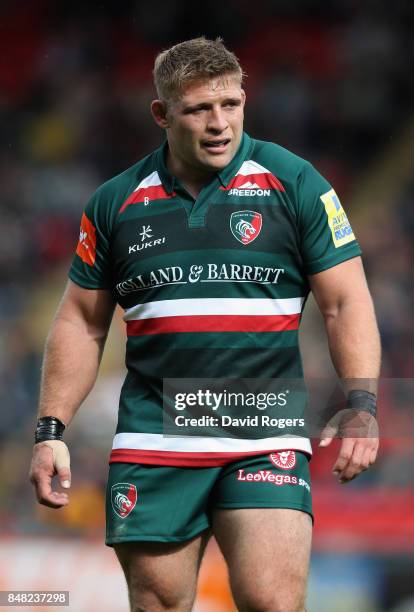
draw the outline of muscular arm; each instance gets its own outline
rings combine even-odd
[[[55,416],[68,425],[82,402],[91,390],[96,379],[107,335],[114,311],[114,304],[110,291],[84,289],[69,281],[64,295],[53,322],[46,344],[44,359],[39,409],[39,416]]]
[[[98,370],[114,309],[114,303],[109,291],[84,289],[69,281],[51,328],[46,344],[38,416],[54,416],[61,420],[65,425],[69,424],[81,404],[92,388],[97,376]],[[52,491],[52,477],[58,473],[61,485],[65,488],[70,487],[70,462],[68,449],[62,441],[52,440],[35,444],[30,471],[30,479],[35,488],[39,503],[57,509],[70,503],[65,492]]]
[[[375,393],[380,366],[380,340],[372,300],[367,286],[360,256],[356,257],[327,270],[309,277],[310,285],[316,301],[324,318],[332,361],[338,374],[341,379],[365,379],[358,382],[367,390]]]
[[[355,389],[364,389],[373,393],[377,393],[377,384],[380,368],[380,359],[381,353],[380,340],[372,301],[367,285],[361,259],[357,257],[340,264],[320,273],[309,277],[310,286],[324,318],[332,361],[339,376],[343,381],[347,390]],[[349,481],[375,461],[378,447],[378,438],[374,436],[365,438],[343,438],[340,454],[333,471],[338,474],[341,482]],[[321,446],[327,446],[332,438],[328,436],[322,436]]]

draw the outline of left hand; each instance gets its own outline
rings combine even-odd
[[[379,444],[378,423],[375,417],[365,411],[360,411],[353,409],[343,409],[333,416],[322,431],[319,447],[327,447],[336,436],[342,438],[341,448],[337,459],[333,467],[333,473],[337,475],[340,483],[345,484],[370,467],[376,460]]]

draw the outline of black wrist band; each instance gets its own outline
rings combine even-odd
[[[365,411],[369,412],[372,416],[376,417],[377,411],[377,404],[376,395],[370,392],[363,390],[353,390],[348,393],[347,404],[347,408],[356,410]]]
[[[35,443],[42,442],[48,440],[62,440],[63,434],[65,427],[64,423],[57,418],[50,416],[38,418],[37,426],[35,432]]]

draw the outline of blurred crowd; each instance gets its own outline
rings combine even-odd
[[[383,377],[410,379],[414,369],[414,330],[410,316],[414,307],[412,280],[414,217],[414,183],[411,176],[395,183],[391,198],[367,200],[362,211],[352,206],[352,193],[388,148],[396,145],[414,116],[414,92],[411,87],[414,47],[412,32],[413,7],[411,1],[386,2],[261,0],[228,0],[220,5],[219,14],[208,3],[178,2],[158,0],[155,11],[152,3],[127,0],[119,3],[35,0],[18,3],[5,0],[0,9],[2,28],[2,62],[0,66],[1,157],[0,176],[2,190],[0,222],[0,394],[3,408],[0,423],[0,519],[11,530],[30,529],[35,521],[30,491],[26,485],[26,471],[35,417],[42,351],[47,328],[65,282],[65,275],[77,241],[80,215],[85,203],[98,185],[130,165],[161,143],[163,136],[149,116],[149,104],[154,95],[151,73],[155,53],[175,42],[198,35],[221,36],[240,59],[246,74],[247,99],[246,130],[258,138],[275,141],[311,161],[334,185],[349,213],[364,252],[364,261],[377,312],[384,350]],[[103,515],[96,510],[102,500],[108,447],[116,416],[116,406],[102,411],[103,431],[109,432],[104,445],[100,437],[92,453],[74,445],[74,465],[82,466],[85,489],[78,487],[79,502],[65,520],[74,529],[102,525]],[[402,486],[414,489],[414,475],[406,463],[414,458],[409,445],[387,441],[378,469],[361,481],[364,485]],[[113,348],[106,371],[108,388],[115,391],[122,378],[122,349]],[[316,485],[324,485],[327,460],[315,460]],[[413,389],[408,383],[398,400],[407,417]],[[311,374],[323,376],[323,359],[313,362]],[[12,514],[9,508],[23,498],[31,502]],[[392,398],[387,398],[385,409],[392,410]],[[116,341],[122,344],[122,333],[117,330]]]

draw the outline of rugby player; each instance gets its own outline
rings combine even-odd
[[[70,487],[69,452],[61,436],[94,384],[116,301],[124,308],[127,336],[126,360],[128,373],[121,392],[118,425],[111,452],[107,496],[106,544],[114,548],[125,574],[132,610],[191,610],[195,596],[198,571],[207,539],[214,534],[227,562],[233,596],[239,610],[304,611],[312,529],[312,513],[309,471],[310,443],[306,437],[281,436],[254,438],[162,436],[162,383],[164,378],[299,378],[303,376],[298,343],[299,320],[310,289],[324,317],[332,360],[341,379],[367,381],[349,389],[348,406],[322,433],[321,446],[327,446],[339,430],[343,438],[333,470],[341,483],[348,482],[376,461],[378,436],[346,436],[346,413],[357,410],[375,424],[376,380],[379,374],[380,344],[372,302],[361,262],[361,252],[343,208],[331,185],[306,161],[275,144],[256,140],[242,131],[246,95],[242,87],[243,73],[236,56],[221,43],[201,37],[181,43],[157,55],[153,72],[158,96],[151,104],[151,115],[167,136],[164,145],[96,190],[82,215],[80,235],[67,286],[46,344],[38,421],[30,476],[40,503],[55,509],[69,504],[68,492],[51,490],[55,474],[64,490]]]

